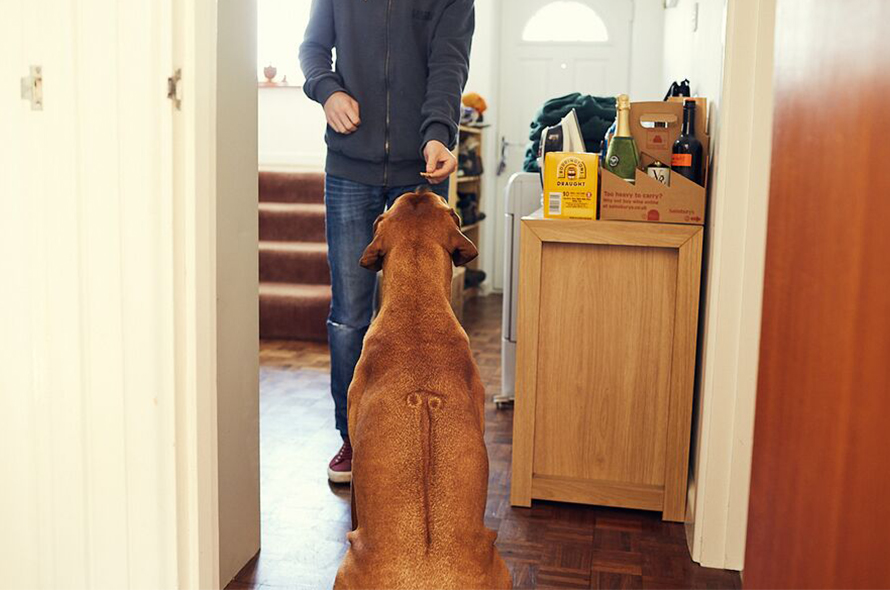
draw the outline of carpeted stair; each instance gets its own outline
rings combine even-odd
[[[259,202],[260,336],[265,339],[327,340],[326,321],[331,300],[330,277],[325,239],[324,206],[324,175],[320,173],[289,173],[260,171],[259,176]]]

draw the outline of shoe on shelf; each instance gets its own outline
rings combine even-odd
[[[349,439],[346,438],[338,452],[330,462],[328,468],[328,477],[330,482],[335,483],[350,483],[352,472],[352,448]]]
[[[465,275],[465,289],[475,288],[481,285],[484,281],[486,277],[486,273],[483,271],[472,269],[467,269]]]

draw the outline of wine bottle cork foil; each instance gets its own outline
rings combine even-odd
[[[626,94],[620,94],[617,98],[617,110],[630,110],[630,105],[629,96]]]

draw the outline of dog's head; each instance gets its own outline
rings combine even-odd
[[[459,266],[467,264],[478,256],[477,248],[460,230],[460,221],[456,213],[438,195],[422,189],[417,192],[407,193],[399,197],[388,211],[378,217],[374,224],[374,238],[361,257],[360,264],[367,269],[377,271],[382,268],[384,258],[387,253],[400,245],[423,242],[434,243],[444,249],[451,258],[454,265]]]

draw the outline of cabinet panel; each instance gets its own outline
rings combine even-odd
[[[540,211],[522,220],[515,406],[513,436],[512,506],[529,506],[534,498],[662,511],[664,520],[682,521],[685,509],[699,295],[702,231],[700,227],[663,224],[542,219]]]
[[[534,468],[534,474],[645,484],[663,485],[669,383],[676,291],[677,251],[671,249],[560,243],[545,243],[542,250],[542,271],[541,298]]]

